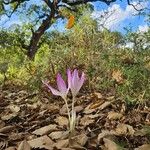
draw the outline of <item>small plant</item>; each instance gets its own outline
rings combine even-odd
[[[81,88],[84,82],[85,78],[85,73],[84,75],[83,71],[81,77],[79,77],[79,74],[77,69],[76,69],[72,72],[68,68],[67,72],[68,80],[68,88],[66,85],[65,81],[62,79],[61,74],[58,73],[57,76],[57,82],[58,90],[50,86],[47,82],[43,81],[43,82],[49,89],[52,93],[52,94],[57,96],[61,96],[62,98],[65,102],[65,103],[67,110],[69,121],[69,125],[70,133],[72,134],[74,132],[76,123],[76,112],[74,108],[74,105],[76,96]],[[72,96],[72,106],[70,111],[67,100],[67,96],[70,89],[71,90]]]

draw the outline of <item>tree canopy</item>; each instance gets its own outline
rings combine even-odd
[[[40,0],[42,1],[34,0],[1,0],[0,3],[0,16],[6,15],[10,18],[14,13],[20,16],[22,15],[24,18],[28,17],[30,21],[29,24],[28,28],[31,30],[30,34],[28,38],[28,42],[26,41],[22,38],[20,38],[20,44],[22,48],[26,50],[27,55],[30,59],[34,59],[34,57],[36,53],[40,46],[40,42],[41,38],[44,34],[51,26],[53,24],[60,18],[69,17],[68,15],[67,17],[65,12],[64,14],[64,10],[66,10],[73,13],[77,12],[78,8],[77,6],[82,4],[86,4],[88,3],[88,6],[92,8],[92,7],[88,2],[94,2],[99,1],[107,4],[108,5],[112,3],[118,1],[116,0]],[[126,0],[128,5],[132,5],[136,10],[136,6],[131,3],[130,0]],[[142,0],[138,1],[140,3],[141,1]],[[22,31],[17,31],[20,32]]]

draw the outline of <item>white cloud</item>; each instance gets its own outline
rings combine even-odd
[[[0,19],[0,27],[4,27],[7,28],[11,27],[13,25],[20,25],[23,23],[17,18],[10,18],[5,15],[2,15]]]
[[[138,32],[147,32],[149,28],[149,27],[146,23],[146,25],[141,26],[143,25],[140,25],[138,28]]]
[[[132,7],[134,6],[128,5],[127,5],[125,9],[121,8],[120,5],[116,4],[114,4],[106,10],[98,11],[93,12],[92,17],[96,19],[97,19],[97,20],[99,24],[99,28],[102,29],[103,29],[103,27],[107,28],[108,29],[115,30],[120,24],[121,23],[127,19],[131,19],[131,18],[135,17],[135,15],[139,12],[137,11]],[[134,2],[133,3],[136,7],[137,9],[141,9],[146,7],[147,5],[147,3],[138,4]]]

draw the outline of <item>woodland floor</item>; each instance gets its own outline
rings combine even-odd
[[[90,93],[82,93],[78,96],[76,104],[77,117],[77,121],[76,132],[72,137],[70,137],[67,129],[68,121],[66,113],[66,109],[63,102],[61,98],[55,97],[45,91],[37,93],[31,94],[24,90],[19,87],[6,87],[0,91],[0,149],[15,150],[15,149],[22,150],[36,149],[57,150],[82,150],[83,149],[92,150],[150,150],[150,102],[141,103],[133,106],[132,105],[128,105],[121,99],[117,98],[110,93],[102,93],[98,92]]]

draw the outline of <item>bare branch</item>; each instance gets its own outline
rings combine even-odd
[[[50,9],[53,7],[53,3],[49,0],[44,0],[44,1]]]
[[[7,16],[8,17],[10,18],[12,15],[18,8],[22,3],[26,1],[31,1],[29,0],[15,0],[7,1],[7,2],[4,0],[3,1],[2,3],[6,5],[13,4],[13,3],[17,3],[16,6],[15,6],[10,14],[5,13]]]
[[[111,5],[109,4],[117,1],[115,0],[83,0],[71,1],[63,0],[61,1],[71,6],[80,5],[81,4],[85,4],[89,2],[95,2],[100,1],[106,3],[107,5]]]
[[[137,6],[131,3],[130,4],[130,0],[127,0],[128,5],[130,5],[137,11],[142,11],[143,9],[144,8],[139,9],[136,7]]]

